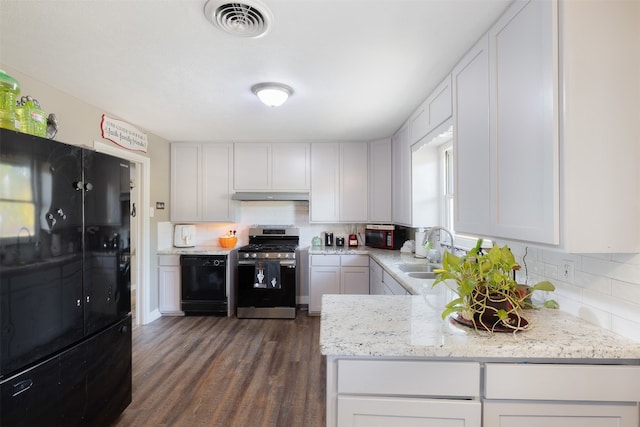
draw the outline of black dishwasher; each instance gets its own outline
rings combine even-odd
[[[227,255],[183,255],[180,257],[181,273],[181,308],[185,315],[226,315],[228,302],[227,295]]]

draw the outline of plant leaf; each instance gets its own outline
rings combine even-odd
[[[546,291],[555,291],[555,287],[551,282],[547,281],[543,281],[538,283],[531,287],[529,288],[533,291],[535,290]]]

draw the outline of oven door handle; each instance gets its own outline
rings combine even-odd
[[[279,262],[281,267],[295,268],[296,264],[296,260],[280,260]],[[238,260],[238,266],[255,266],[256,262],[255,260]]]

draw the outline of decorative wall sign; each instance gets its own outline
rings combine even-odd
[[[126,149],[134,151],[138,151],[146,153],[148,144],[147,135],[139,130],[135,127],[127,123],[117,119],[111,118],[103,114],[101,122],[102,138],[109,140],[118,145]]]

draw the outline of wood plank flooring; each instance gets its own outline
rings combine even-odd
[[[112,427],[141,426],[301,427],[325,427],[325,359],[319,352],[320,317],[308,317],[306,312],[298,312],[295,320],[271,319],[244,319],[217,317],[163,317],[147,325],[135,327],[133,331],[133,401]]]

